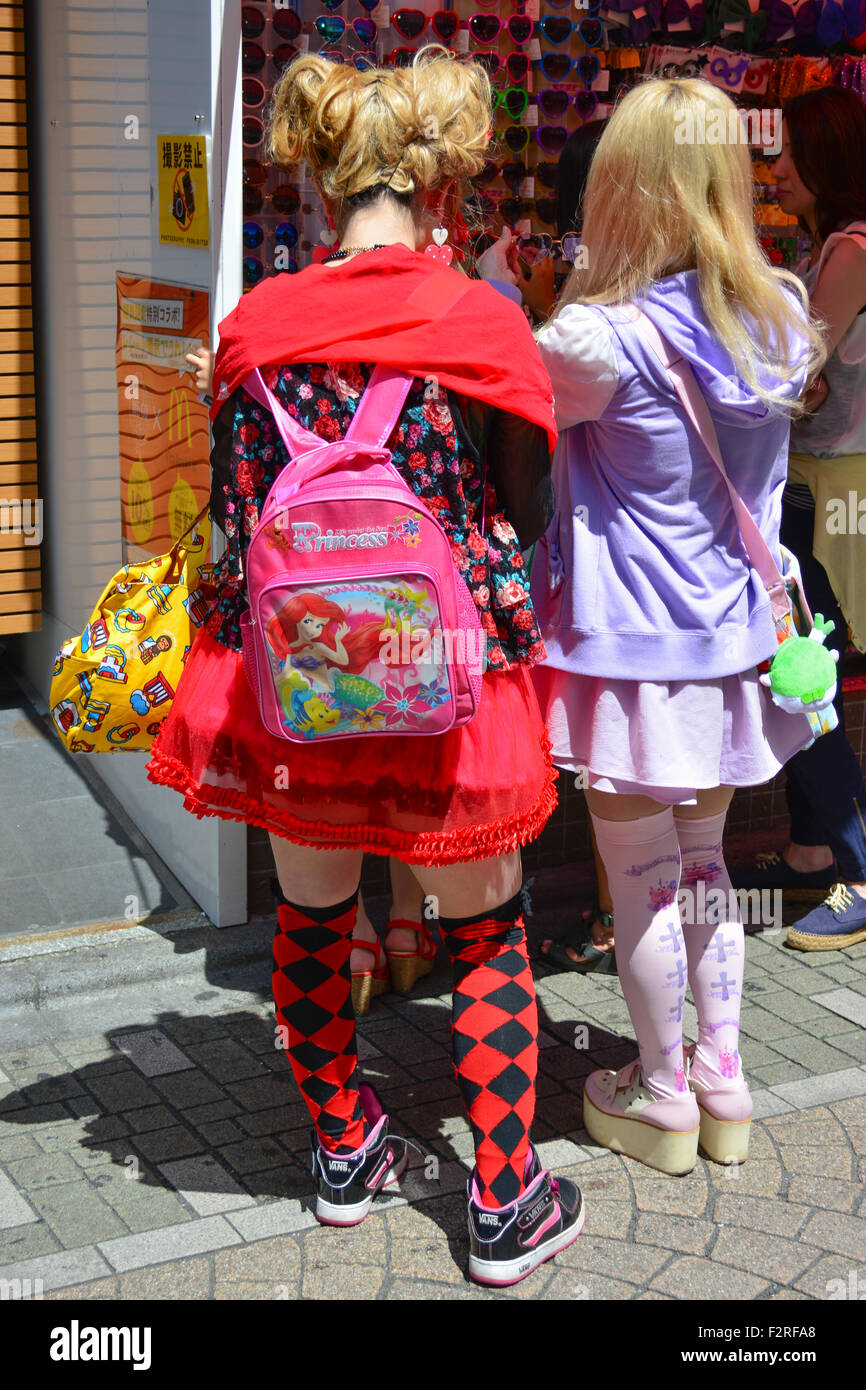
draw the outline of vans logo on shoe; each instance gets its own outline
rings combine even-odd
[[[480,1212],[479,1215],[479,1224],[487,1226],[499,1226],[499,1219],[498,1215],[494,1213]]]
[[[539,1201],[526,1213],[522,1215],[518,1223],[522,1228],[532,1224],[545,1210],[549,1204],[549,1197],[546,1196]]]
[[[330,1160],[328,1165],[331,1171],[344,1173],[349,1171],[349,1166],[348,1162],[344,1161]]]

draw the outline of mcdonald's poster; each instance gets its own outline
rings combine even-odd
[[[162,553],[184,534],[208,500],[210,480],[209,454],[210,442],[208,412],[196,388],[194,371],[185,359],[188,353],[210,347],[208,292],[202,290],[155,282],[120,273],[116,277],[117,301],[117,340],[116,344],[122,531],[124,540],[155,556]]]
[[[206,141],[203,136],[175,135],[157,135],[158,240],[162,243],[195,248],[207,248],[209,244],[209,212],[207,174]]]

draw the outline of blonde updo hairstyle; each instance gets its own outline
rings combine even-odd
[[[436,45],[421,49],[410,67],[361,71],[314,55],[299,56],[284,72],[274,92],[269,121],[268,155],[276,164],[289,167],[307,162],[325,198],[338,202],[342,214],[373,201],[385,191],[407,204],[418,194],[434,191],[454,180],[475,175],[483,166],[492,126],[490,82],[480,65],[460,63]]]

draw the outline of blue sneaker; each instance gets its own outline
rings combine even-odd
[[[843,949],[866,940],[866,899],[842,883],[837,883],[820,906],[810,912],[789,929],[786,944],[797,949],[814,951]]]

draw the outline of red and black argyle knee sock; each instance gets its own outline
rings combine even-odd
[[[483,1205],[495,1207],[513,1203],[524,1190],[524,1173],[535,1106],[535,1082],[537,1067],[537,1015],[534,985],[527,954],[521,900],[519,895],[498,909],[469,919],[440,918],[440,926],[452,961],[453,977],[452,1041],[455,1072],[469,1116],[475,1144],[478,1185]]]
[[[355,1152],[365,1141],[365,1121],[358,1094],[355,1020],[351,994],[350,954],[358,900],[357,889],[350,899],[333,906],[322,908],[296,906],[278,894],[277,929],[274,937],[272,985],[278,1023],[287,1029],[286,1046],[292,1070],[309,1110],[322,1147],[336,1154]]]

